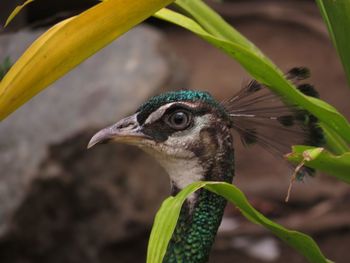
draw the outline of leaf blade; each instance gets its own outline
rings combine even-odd
[[[175,228],[177,220],[179,216],[181,208],[187,196],[204,186],[204,183],[198,182],[184,189],[175,197],[169,197],[164,201],[156,215],[150,237],[149,242],[147,253],[147,263],[162,263],[164,256],[166,252],[167,246],[171,238],[173,232]]]
[[[194,33],[211,44],[220,49],[239,62],[255,79],[267,86],[276,93],[281,95],[284,99],[293,104],[296,104],[307,110],[314,115],[321,121],[327,124],[328,129],[333,129],[345,140],[350,144],[350,125],[347,119],[338,112],[335,108],[323,101],[318,99],[306,96],[300,92],[288,81],[284,77],[283,73],[266,57],[254,46],[247,44],[241,45],[242,38],[239,38],[238,41],[232,41],[225,38],[217,37],[212,35],[206,31],[197,23],[193,20],[183,15],[167,9],[162,9],[155,14],[156,17],[180,26]],[[339,152],[344,149],[338,149]]]
[[[11,13],[7,19],[5,23],[4,27],[7,27],[12,20],[21,12],[23,8],[27,6],[29,4],[35,1],[33,0],[27,0],[26,2],[21,5],[17,6]]]
[[[203,187],[217,194],[222,196],[235,205],[247,219],[256,224],[259,224],[268,229],[282,240],[302,254],[311,262],[319,263],[326,262],[332,262],[325,258],[318,246],[311,237],[297,231],[289,230],[275,223],[268,219],[252,207],[242,192],[235,186],[227,183],[219,182],[195,182],[182,190],[177,196],[168,198],[163,204],[161,208],[158,212],[152,230],[151,237],[149,241],[147,259],[147,263],[161,263],[166,251],[168,243],[175,228],[177,219],[180,212],[181,206],[174,207],[171,203],[176,202],[182,205],[188,195]],[[164,227],[160,228],[160,226],[168,224],[172,225],[168,229],[168,231],[164,231]],[[157,255],[157,257],[153,257],[155,248],[162,250]],[[177,216],[175,221],[173,217],[175,214]],[[172,214],[166,214],[172,210]],[[162,243],[161,246],[157,244]]]
[[[350,9],[350,1],[320,0],[315,0],[320,10],[322,16],[326,24],[332,41],[335,47],[342,62],[345,72],[347,76],[348,84],[350,84],[350,51],[348,47],[350,42],[350,15],[349,17]]]
[[[305,162],[305,165],[319,170],[335,177],[347,183],[350,183],[350,173],[349,175],[350,167],[350,152],[347,152],[340,155],[334,155],[326,151],[322,151],[317,157]],[[303,161],[305,152],[316,149],[318,149],[314,147],[298,145],[292,147],[292,153],[285,156],[290,160],[295,163],[299,163]]]
[[[53,27],[36,40],[13,66],[0,83],[0,120],[3,119],[25,102],[69,71],[112,41],[149,16],[161,8],[172,2],[172,0],[156,0],[151,2],[144,0],[136,1],[108,0],[98,4],[77,16],[66,20]],[[118,10],[117,15],[115,10]]]

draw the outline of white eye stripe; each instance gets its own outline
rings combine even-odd
[[[164,105],[159,108],[154,112],[149,115],[144,124],[150,124],[155,122],[161,118],[164,115],[165,111],[173,105],[177,103],[175,102],[171,103],[169,103],[165,105]]]
[[[151,124],[162,118],[167,109],[168,109],[174,105],[185,106],[190,108],[194,108],[196,105],[191,104],[193,103],[183,102],[173,102],[166,104],[157,109],[157,110],[149,115],[144,124]]]

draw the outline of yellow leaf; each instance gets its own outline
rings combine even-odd
[[[17,6],[12,12],[7,19],[4,27],[8,27],[7,26],[14,18],[25,6],[32,2],[34,2],[34,0],[27,0],[26,2],[21,5]]]
[[[0,120],[4,119],[8,115],[43,89],[52,83],[86,59],[127,31],[134,26],[150,16],[158,10],[172,2],[172,0],[139,0],[135,1],[115,0],[108,0],[98,4],[77,16],[66,20],[54,26],[41,36],[32,44],[12,67],[0,84]]]

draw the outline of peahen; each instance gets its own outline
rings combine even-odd
[[[174,195],[190,183],[201,180],[210,181],[223,181],[231,183],[234,175],[234,151],[232,130],[237,132],[243,144],[248,145],[257,143],[276,154],[287,153],[293,144],[319,145],[323,143],[323,134],[317,123],[317,119],[313,116],[293,105],[287,105],[283,103],[283,98],[273,94],[265,87],[256,81],[252,81],[231,98],[220,103],[215,100],[209,93],[205,92],[186,90],[170,92],[151,98],[138,109],[136,113],[98,132],[89,143],[89,148],[96,144],[111,141],[125,143],[137,146],[156,158],[165,169],[169,175],[171,183],[171,194]],[[209,254],[222,218],[226,203],[225,199],[203,189],[188,198],[181,211],[180,217],[170,242],[163,262],[203,263],[208,261]],[[308,96],[317,96],[317,92],[310,85],[298,83],[309,75],[306,68],[295,68],[288,72],[287,77],[296,84],[299,90]],[[304,168],[298,172],[300,177],[313,172],[310,168]]]

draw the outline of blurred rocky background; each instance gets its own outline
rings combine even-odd
[[[225,55],[190,33],[168,24],[151,19],[100,52],[36,97],[0,124],[0,262],[18,263],[57,262],[75,263],[144,262],[148,236],[155,212],[169,192],[169,185],[167,175],[152,159],[135,148],[119,145],[106,145],[87,151],[86,145],[93,133],[99,129],[131,113],[147,98],[162,91],[184,88],[207,90],[220,100],[231,95],[250,79],[240,66]],[[233,25],[251,40],[285,71],[294,66],[308,66],[312,72],[311,81],[319,91],[323,99],[337,107],[345,116],[350,117],[349,99],[350,92],[340,63],[314,1],[296,0],[234,1],[208,2]],[[237,172],[235,183],[245,192],[256,208],[286,227],[303,231],[313,236],[329,258],[339,263],[349,262],[348,245],[350,241],[350,194],[349,187],[324,175],[318,175],[294,186],[290,203],[284,203],[291,172],[283,160],[271,156],[260,149],[245,149],[237,142]],[[228,206],[211,258],[211,262],[307,262],[302,257],[276,239],[263,229],[248,222],[233,207]],[[98,1],[38,0],[27,7],[6,30],[0,29],[0,62],[9,57],[14,62],[30,43],[50,25],[63,18],[79,13]],[[10,11],[21,1],[3,0],[0,4],[0,18],[2,25]]]

